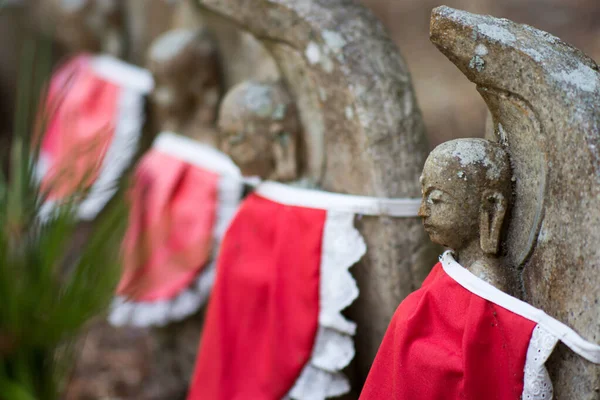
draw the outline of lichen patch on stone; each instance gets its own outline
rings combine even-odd
[[[457,142],[452,151],[451,156],[459,160],[461,166],[466,167],[473,164],[478,163],[483,163],[486,157],[485,147],[482,143],[470,141],[466,142]]]
[[[278,104],[277,106],[276,104],[275,110],[272,115],[272,119],[277,121],[282,120],[284,119],[287,109],[286,105],[282,104]]]
[[[532,57],[536,62],[542,62],[545,58],[545,56],[540,52],[535,49],[525,47],[524,49],[523,47],[523,52],[528,55]]]
[[[328,30],[324,30],[322,34],[324,40],[327,45],[332,51],[338,53],[346,45],[346,41],[344,39],[339,33],[332,31]]]
[[[305,50],[305,54],[310,64],[315,65],[320,64],[327,73],[331,73],[333,71],[334,67],[333,61],[331,59],[326,53],[318,44],[314,42],[310,42]]]
[[[500,122],[498,125],[498,130],[499,140],[501,144],[506,145],[508,144],[508,138],[503,126],[502,125]]]
[[[550,74],[556,79],[574,86],[583,91],[590,92],[596,91],[598,87],[598,73],[591,68],[581,63],[576,68],[569,71],[560,71]]]
[[[469,64],[469,68],[474,69],[479,72],[483,71],[485,67],[485,60],[478,55],[476,55],[470,60]]]
[[[318,91],[319,95],[319,97],[321,100],[322,101],[326,101],[327,99],[327,94],[324,88],[323,87],[319,87]]]
[[[249,109],[251,111],[257,115],[264,118],[270,117],[274,112],[274,105],[271,98],[270,91],[270,87],[266,85],[250,85],[244,96],[244,103]]]
[[[482,23],[477,25],[477,29],[479,33],[484,35],[493,40],[506,45],[513,43],[517,40],[516,36],[507,29],[503,27],[493,24]]]
[[[307,46],[305,53],[306,56],[310,64],[316,64],[320,62],[321,58],[321,52],[319,46],[315,43],[311,41]]]
[[[347,106],[345,109],[345,113],[346,119],[351,120],[354,118],[354,112],[352,106]]]
[[[488,50],[486,46],[484,44],[480,43],[475,48],[475,54],[478,56],[482,56],[482,57],[488,54]]]

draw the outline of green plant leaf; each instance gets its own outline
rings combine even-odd
[[[39,154],[40,139],[45,131],[46,123],[52,115],[46,109],[54,109],[46,98],[50,64],[50,42],[37,42],[30,39],[23,48],[23,56],[19,79],[17,112],[8,173],[0,172],[0,305],[0,394],[14,400],[56,400],[60,398],[59,389],[74,359],[74,344],[90,319],[105,312],[111,301],[120,273],[120,246],[127,219],[127,210],[120,189],[110,205],[97,219],[84,243],[74,247],[73,238],[81,234],[81,225],[77,219],[77,209],[87,190],[88,172],[76,183],[73,195],[58,201],[49,216],[41,219],[40,208],[52,189],[43,187],[36,176],[35,169]],[[68,175],[57,174],[57,180],[66,179]]]

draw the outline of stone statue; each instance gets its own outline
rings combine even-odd
[[[206,143],[214,144],[214,132],[207,128],[215,122],[220,93],[220,78],[218,57],[215,45],[209,33],[203,29],[194,30],[178,29],[167,32],[156,39],[149,50],[147,64],[155,79],[155,88],[151,96],[151,104],[154,122],[158,131],[171,131],[195,138]]]
[[[596,343],[600,342],[600,276],[597,272],[600,264],[600,213],[597,205],[600,198],[600,67],[579,50],[548,33],[504,19],[479,15],[440,6],[433,11],[431,25],[431,40],[476,86],[491,112],[493,131],[492,137],[510,154],[514,195],[502,253],[508,271],[513,270],[522,284],[522,298],[569,326],[586,339]],[[597,399],[600,386],[600,367],[584,359],[560,344],[547,363],[557,399]]]
[[[301,128],[297,148],[297,178],[330,192],[394,198],[414,198],[419,196],[418,180],[428,149],[421,113],[416,103],[409,73],[401,56],[380,22],[358,1],[336,0],[258,0],[249,5],[245,0],[201,0],[196,2],[207,17],[206,21],[219,39],[219,48],[223,50],[227,71],[223,81],[237,83],[248,80],[239,72],[259,71],[251,61],[241,68],[231,69],[228,60],[235,60],[245,42],[242,36],[231,33],[233,25],[253,36],[268,53],[294,102]],[[355,224],[365,239],[369,251],[352,270],[362,293],[348,311],[348,316],[357,323],[355,363],[349,370],[354,388],[359,389],[367,374],[390,319],[399,302],[419,285],[433,264],[438,250],[428,239],[418,218],[380,217],[362,217]],[[226,46],[227,39],[238,39]]]
[[[518,280],[501,245],[504,240],[503,228],[509,223],[509,207],[513,194],[511,159],[502,144],[485,139],[459,139],[444,143],[435,148],[427,158],[421,178],[422,198],[419,214],[432,241],[448,248],[419,289],[412,293],[401,303],[393,317],[361,394],[360,400],[375,400],[384,398],[432,400],[442,398],[461,398],[478,399],[492,396],[498,399],[523,399],[540,400],[553,398],[552,379],[546,368],[546,362],[559,342],[564,343],[575,354],[592,363],[600,364],[600,345],[587,341],[567,326],[510,293],[522,294]],[[594,396],[594,390],[584,394]]]
[[[425,229],[434,243],[453,249],[458,261],[473,273],[504,292],[511,291],[508,279],[507,269],[499,255],[503,227],[507,216],[512,193],[510,162],[507,153],[499,144],[483,139],[458,139],[440,144],[427,158],[421,179],[423,199],[419,214],[423,221]]]
[[[161,35],[173,29],[196,29],[203,26],[192,0],[120,0],[124,7],[128,30],[127,55],[129,61],[136,64],[144,64],[148,50],[154,41]]]
[[[276,181],[294,181],[299,175],[299,150],[300,126],[295,105],[290,94],[284,84],[254,81],[246,81],[235,86],[227,93],[221,105],[218,119],[219,141],[221,150],[230,156],[245,176],[253,176]]]
[[[123,56],[124,48],[124,29],[123,14],[120,2],[116,0],[35,0],[39,4],[32,7],[37,14],[37,18],[44,27],[65,47],[67,52],[98,52],[107,53],[116,57]]]

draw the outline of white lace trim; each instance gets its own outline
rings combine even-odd
[[[526,360],[524,371],[524,387],[522,397],[523,400],[549,400],[553,398],[553,388],[551,380],[545,365],[545,363],[553,351],[559,339],[537,324],[533,331],[529,346],[527,351]]]
[[[138,327],[165,326],[170,323],[182,320],[196,312],[204,303],[207,299],[214,282],[215,274],[215,266],[213,261],[207,268],[207,269],[201,273],[193,284],[173,298],[165,301],[149,302],[140,302],[130,301],[122,296],[117,296],[113,301],[108,319],[113,326],[129,326]]]
[[[123,326],[127,325],[138,327],[164,326],[170,323],[183,320],[193,314],[205,304],[213,287],[216,271],[217,250],[223,236],[237,209],[242,193],[243,187],[238,179],[230,177],[220,177],[219,182],[219,194],[216,220],[213,232],[213,236],[216,244],[210,264],[199,275],[193,284],[173,298],[161,301],[149,302],[139,302],[128,300],[121,296],[117,296],[113,301],[108,319],[113,326]]]
[[[118,189],[118,182],[125,171],[131,164],[137,152],[142,130],[144,118],[144,98],[138,91],[126,88],[121,88],[117,108],[119,112],[116,123],[113,138],[105,155],[97,178],[86,197],[79,206],[78,217],[83,220],[93,220],[109,201]],[[41,153],[36,168],[36,176],[41,181],[51,167],[52,162],[52,155]],[[39,216],[42,220],[46,220],[61,200],[48,200],[40,208]]]
[[[149,70],[124,62],[115,57],[107,55],[90,57],[90,66],[99,77],[118,86],[132,89],[144,95],[149,94],[154,88],[154,78]]]
[[[323,234],[320,285],[320,302],[319,327],[311,358],[286,398],[297,400],[321,400],[342,395],[350,391],[350,385],[346,376],[341,372],[354,358],[355,352],[353,336],[356,330],[355,323],[346,319],[341,313],[358,297],[359,289],[349,270],[351,266],[358,262],[366,252],[366,243],[354,226],[354,214],[345,212],[328,211]]]
[[[571,328],[550,316],[542,310],[538,309],[527,303],[505,293],[473,274],[454,260],[451,251],[446,251],[440,258],[444,270],[449,276],[466,289],[480,297],[489,301],[525,318],[537,323],[545,330],[550,332],[574,352],[589,361],[596,364],[600,364],[600,345],[587,341]]]
[[[199,142],[193,139],[171,132],[166,131],[159,134],[153,143],[153,148],[159,151],[170,155],[195,166],[215,172],[225,176],[236,177],[240,180],[243,179],[240,169],[231,159],[228,155],[211,146]]]
[[[79,206],[79,217],[84,220],[93,220],[117,191],[119,179],[131,164],[138,150],[144,119],[144,99],[142,94],[135,90],[127,88],[121,88],[118,106],[118,116],[113,139],[104,158],[99,176],[85,199]]]

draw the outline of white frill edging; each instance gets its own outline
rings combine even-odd
[[[600,345],[587,341],[571,328],[531,305],[507,294],[478,277],[456,262],[450,250],[445,252],[440,258],[444,271],[461,286],[476,295],[524,318],[537,323],[532,333],[526,356],[524,371],[524,387],[521,399],[527,400],[548,400],[552,398],[553,392],[552,383],[545,367],[545,364],[559,340],[576,354],[593,363],[600,364]]]
[[[109,56],[92,57],[91,66],[99,77],[119,85],[120,89],[117,107],[118,113],[116,117],[114,134],[101,165],[98,177],[83,201],[79,204],[78,217],[82,220],[93,220],[106,205],[118,190],[118,182],[123,174],[132,163],[138,150],[141,135],[145,118],[144,107],[144,96],[153,88],[153,80],[148,71],[125,63]],[[42,180],[51,167],[53,156],[41,153],[36,168],[36,172],[38,179]],[[61,200],[49,200],[44,203],[40,210],[40,218],[46,221]]]
[[[219,179],[217,214],[213,234],[215,246],[210,264],[205,267],[191,285],[173,298],[154,302],[133,301],[118,295],[113,301],[108,319],[113,326],[131,326],[138,327],[165,326],[171,323],[183,320],[197,312],[206,302],[212,290],[216,273],[216,263],[218,248],[222,238],[237,209],[242,193],[243,187],[239,178],[223,176]]]
[[[81,220],[93,220],[109,201],[118,189],[118,182],[123,174],[132,163],[138,150],[144,118],[144,99],[142,94],[132,89],[122,88],[120,94],[118,107],[119,113],[112,142],[105,155],[98,178],[91,188],[88,194],[79,207],[78,215]]]
[[[285,399],[304,400],[321,400],[342,395],[350,391],[349,381],[342,371],[355,358],[354,337],[356,330],[356,324],[346,319],[341,313],[359,296],[359,289],[349,269],[361,259],[367,250],[364,240],[354,225],[354,214],[346,212],[328,211],[324,229],[322,245],[322,256],[320,268],[320,301],[319,326],[311,358],[304,368],[294,386]]]
[[[532,334],[526,356],[526,361],[524,371],[524,386],[522,396],[522,400],[549,400],[553,398],[553,386],[545,364],[559,340],[557,337],[537,324]]]

